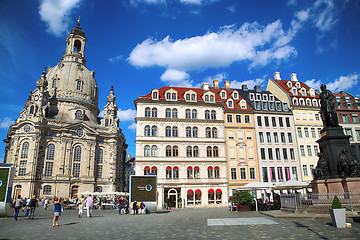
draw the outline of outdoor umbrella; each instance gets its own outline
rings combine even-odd
[[[243,186],[239,188],[237,189],[239,190],[262,190],[271,189],[275,186],[271,183],[267,182],[262,182],[255,181],[248,183]],[[256,211],[258,211],[258,204],[256,200]]]
[[[296,189],[300,189],[307,188],[309,184],[310,183],[304,182],[299,181],[292,179],[285,182],[280,183],[274,186],[273,190],[277,190]]]

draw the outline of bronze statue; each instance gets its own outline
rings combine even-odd
[[[335,127],[339,126],[338,119],[335,107],[336,107],[335,98],[331,91],[326,89],[326,85],[322,84],[320,88],[321,88],[320,99],[321,107],[320,112],[324,127]]]
[[[318,153],[318,157],[319,157],[318,163],[315,169],[312,170],[312,175],[313,173],[314,180],[321,179],[325,179],[328,175],[328,166],[326,161],[322,153]]]

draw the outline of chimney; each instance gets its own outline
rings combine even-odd
[[[257,92],[261,92],[261,86],[259,85],[255,85],[254,91],[255,90]]]
[[[209,83],[203,83],[201,88],[205,91],[209,91]]]
[[[296,82],[298,81],[297,76],[297,74],[296,73],[292,73],[291,76],[291,81]]]
[[[248,91],[248,88],[246,84],[243,84],[242,87],[243,92],[244,91]]]
[[[340,91],[340,94],[345,95],[346,95],[346,92],[344,91]]]
[[[217,80],[213,80],[213,86],[215,89],[219,89],[219,81]]]
[[[224,81],[225,89],[230,89],[230,82],[228,81]]]
[[[275,72],[274,75],[274,79],[277,80],[281,80],[280,73],[281,72]]]

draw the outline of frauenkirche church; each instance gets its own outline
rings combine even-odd
[[[98,86],[94,76],[96,72],[87,70],[84,52],[86,40],[85,33],[78,22],[77,26],[73,28],[66,40],[66,51],[61,60],[56,66],[45,69],[36,84],[36,89],[31,92],[20,114],[14,125],[10,126],[7,136],[4,163],[12,164],[15,170],[12,196],[21,195],[28,198],[34,195],[41,197],[50,197],[55,195],[63,197],[76,197],[77,192],[92,191],[108,192],[115,191],[122,191],[124,186],[124,163],[126,155],[126,140],[119,126],[119,120],[117,114],[116,98],[112,86],[108,96],[103,118],[98,117],[100,112],[98,106]]]

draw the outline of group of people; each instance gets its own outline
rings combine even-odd
[[[21,208],[23,210],[21,211],[26,211],[25,216],[27,216],[32,220],[34,219],[35,211],[36,207],[38,206],[38,202],[35,196],[30,199],[29,197],[28,199],[26,198],[22,199],[20,194],[15,200],[11,201],[12,206],[15,209],[14,220],[17,221],[18,215]]]

